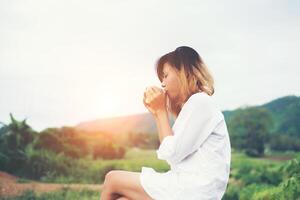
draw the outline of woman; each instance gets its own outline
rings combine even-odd
[[[219,108],[215,105],[211,97],[214,93],[213,79],[202,59],[196,51],[190,47],[182,46],[173,51],[166,54],[159,59],[156,66],[157,75],[162,85],[163,89],[154,86],[145,89],[143,103],[155,119],[159,134],[160,146],[156,151],[158,159],[164,160],[169,164],[171,169],[164,173],[157,172],[153,169],[148,167],[142,167],[141,172],[131,172],[119,170],[110,171],[105,178],[103,191],[101,195],[102,199],[107,200],[115,199],[122,200],[152,200],[220,200],[225,193],[230,173],[231,152],[230,141],[225,120],[223,115]],[[172,114],[176,120],[172,127],[170,126],[168,113]]]

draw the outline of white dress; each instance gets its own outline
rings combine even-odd
[[[155,200],[220,200],[225,193],[230,174],[231,148],[229,136],[224,116],[220,109],[214,103],[212,97],[204,92],[199,92],[190,96],[190,97],[183,106],[179,114],[172,127],[173,135],[165,137],[156,151],[158,159],[164,160],[169,164],[171,169],[164,173],[158,172],[149,167],[142,167],[140,178],[141,184],[147,194]]]

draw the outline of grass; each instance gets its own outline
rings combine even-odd
[[[108,160],[100,159],[96,160],[90,159],[79,159],[76,161],[78,165],[77,168],[73,167],[67,172],[71,175],[67,176],[52,176],[51,173],[41,179],[41,181],[45,182],[66,183],[94,183],[99,184],[103,183],[105,174],[109,171],[114,169],[123,170],[129,171],[140,172],[143,166],[152,168],[159,172],[165,172],[169,170],[170,166],[165,161],[157,159],[156,150],[146,150],[135,148],[131,148],[133,149],[128,150],[126,154],[124,159],[116,159]],[[242,168],[246,166],[248,167],[265,166],[265,167],[272,166],[279,166],[285,160],[278,160],[272,158],[286,156],[292,156],[296,157],[297,153],[285,153],[275,152],[273,156],[272,152],[268,154],[266,158],[253,158],[249,157],[242,152],[238,152],[233,150],[232,155],[232,160],[231,165],[232,173],[234,174],[236,169]],[[272,156],[271,160],[270,156]]]
[[[33,182],[31,180],[24,178],[19,178],[17,181],[17,183],[28,183]]]
[[[155,150],[145,150],[133,148],[127,152],[124,159],[105,160],[79,159],[78,161],[83,169],[79,172],[83,174],[76,174],[78,172],[70,167],[70,171],[74,170],[74,173],[69,173],[73,176],[47,177],[41,180],[47,182],[66,183],[73,183],[80,180],[80,183],[102,183],[100,180],[104,178],[105,173],[113,169],[117,169],[140,172],[142,166],[152,167],[154,169],[159,172],[164,172],[170,169],[169,165],[165,161],[157,159]],[[243,170],[250,176],[246,178],[255,178],[252,180],[256,180],[256,173],[259,173],[261,168],[277,169],[286,161],[282,160],[270,159],[271,158],[290,156],[295,157],[300,156],[300,152],[297,153],[291,152],[286,153],[282,152],[269,152],[265,158],[253,158],[249,157],[242,152],[233,151],[232,152],[231,173],[232,181],[229,185],[228,190],[238,190],[234,185],[238,186],[240,179],[236,179],[241,173],[243,176]],[[71,199],[74,200],[78,199],[82,200],[89,199],[95,199],[99,200],[100,196],[100,192],[85,190],[76,191],[68,189],[62,189],[64,190],[41,194],[37,194],[33,191],[28,191],[19,197],[4,199],[7,200],[30,200],[34,199],[39,200],[58,200],[63,199],[67,200]],[[26,183],[31,181],[21,178],[17,181],[20,183]],[[86,175],[85,179],[80,175],[84,174]],[[238,191],[233,192],[235,195]],[[92,178],[86,178],[90,176]]]
[[[100,196],[100,192],[93,191],[84,189],[85,190],[76,191],[68,189],[63,189],[58,191],[40,194],[35,193],[33,190],[29,190],[25,191],[22,195],[15,197],[5,198],[2,200],[99,200]]]

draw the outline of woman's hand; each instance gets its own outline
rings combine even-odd
[[[155,116],[160,112],[167,112],[166,105],[166,94],[164,90],[158,87],[154,86],[150,87],[148,87],[145,89],[143,102],[146,108]]]

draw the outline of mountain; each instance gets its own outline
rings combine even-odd
[[[101,119],[79,123],[75,128],[81,130],[88,132],[100,132],[119,133],[134,132],[153,133],[157,133],[157,128],[153,116],[149,113],[142,113],[138,114],[126,116],[107,118]],[[270,111],[275,125],[273,132],[284,132],[290,135],[296,135],[300,137],[300,97],[293,95],[288,95],[290,96],[281,97],[261,105],[253,106],[256,107],[263,107]],[[225,110],[221,112],[223,113],[226,121],[234,114],[235,110]],[[174,119],[172,117],[170,120],[172,126],[174,123]]]
[[[82,130],[88,132],[98,132],[119,133],[125,133],[132,132],[139,133],[137,132],[150,133],[155,133],[158,131],[153,116],[149,113],[140,113],[142,114],[137,114],[133,115],[116,117],[100,119],[91,121],[83,122],[79,123],[75,128],[78,130]],[[171,118],[171,124],[173,124],[173,122]]]
[[[287,96],[281,97],[261,105],[255,106],[252,107],[261,107],[267,109],[271,114],[274,123],[274,127],[271,131],[272,133],[276,133],[287,134],[287,135],[300,137],[300,97],[293,95],[289,95]],[[225,117],[226,121],[227,120],[233,116],[235,110],[231,110],[233,111],[224,111],[223,113]]]
[[[275,100],[263,105],[263,106],[271,112],[275,123],[274,132],[282,133],[287,134],[291,136],[296,136],[300,137],[300,97],[298,97],[294,95],[290,95],[285,97],[279,98]]]

